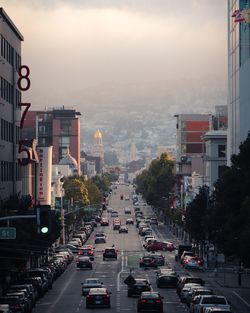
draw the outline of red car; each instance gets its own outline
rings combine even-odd
[[[173,244],[173,243],[163,241],[159,242],[161,241],[155,241],[157,242],[153,242],[147,246],[147,250],[150,251],[173,251],[175,248]]]
[[[102,218],[100,224],[102,226],[109,226],[109,222],[108,218]]]

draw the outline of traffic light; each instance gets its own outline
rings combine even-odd
[[[38,206],[37,208],[38,220],[37,218],[38,224],[37,222],[38,228],[38,233],[45,235],[49,234],[51,231],[51,207],[47,205],[43,205],[45,206]]]

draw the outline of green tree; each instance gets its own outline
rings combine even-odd
[[[232,165],[226,168],[221,178],[216,182],[214,191],[212,195],[212,199],[213,203],[209,217],[210,223],[212,226],[210,233],[210,237],[227,256],[235,256],[242,260],[245,265],[250,265],[250,234],[249,230],[250,226],[250,155],[250,133],[247,138],[240,146],[238,155],[233,155],[231,159]]]
[[[148,203],[152,205],[158,206],[162,204],[162,199],[168,198],[170,192],[171,192],[175,182],[175,179],[173,173],[174,163],[169,157],[167,153],[163,153],[160,157],[152,161],[148,169],[143,171],[140,175],[137,176],[136,180],[137,188],[137,192],[141,193]]]
[[[96,204],[101,203],[102,199],[102,194],[100,190],[98,188],[93,181],[89,180],[88,179],[85,183],[85,185],[88,191],[88,195],[90,204]]]
[[[72,198],[74,202],[77,202],[81,204],[79,205],[85,205],[89,204],[89,202],[88,191],[86,187],[83,179],[74,177],[69,177],[65,180],[64,185],[65,195],[66,199],[71,200]]]

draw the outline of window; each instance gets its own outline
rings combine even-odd
[[[69,146],[70,142],[70,137],[65,136],[61,136],[63,137],[60,137],[59,141],[59,145],[62,147],[66,147]]]
[[[221,158],[225,158],[226,156],[226,145],[218,145],[218,157]]]

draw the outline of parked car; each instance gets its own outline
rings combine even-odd
[[[109,291],[105,288],[91,288],[87,296],[86,297],[86,308],[95,307],[105,307],[110,308],[111,306],[110,296],[111,292],[107,292]]]
[[[22,302],[24,306],[24,312],[26,313],[30,313],[32,309],[32,303],[31,301],[28,297],[27,291],[13,290],[9,290],[8,292],[7,290],[6,296],[10,296],[18,297]]]
[[[186,303],[187,297],[188,299],[189,294],[191,291],[192,287],[200,287],[200,285],[199,284],[191,283],[187,283],[187,285],[186,283],[180,291],[180,294],[179,294],[181,302],[182,302]]]
[[[47,271],[40,268],[33,268],[28,270],[24,273],[25,278],[26,277],[40,277],[42,281],[42,285],[43,293],[44,293],[50,289],[51,288],[50,283],[48,277]]]
[[[158,225],[158,221],[157,218],[151,218],[150,221],[150,225]]]
[[[16,296],[7,296],[5,295],[0,297],[0,304],[8,304],[11,311],[11,312],[16,313],[25,313],[25,304],[23,300]]]
[[[121,226],[119,229],[119,233],[128,233],[128,228],[125,226]]]
[[[0,313],[12,313],[12,311],[9,304],[0,304]]]
[[[105,249],[103,253],[103,259],[104,261],[108,259],[108,260],[113,259],[117,260],[117,252],[115,248],[113,247],[109,247],[105,248]]]
[[[69,244],[69,243],[64,246],[72,251],[72,253],[77,253],[79,248],[79,245],[78,247],[75,245]]]
[[[231,309],[230,303],[227,300],[225,296],[213,295],[199,295],[193,299],[190,305],[190,312],[195,313],[203,313],[205,309],[205,308],[212,307],[220,308],[225,309],[230,311]]]
[[[199,295],[213,295],[214,293],[212,289],[200,286],[198,287],[192,287],[188,293],[187,297],[186,298],[186,303],[189,307],[190,305],[190,304],[195,297]]]
[[[163,313],[163,302],[162,300],[163,298],[158,292],[152,291],[148,292],[142,292],[138,300],[137,307],[137,312],[146,312],[150,311]]]
[[[128,285],[127,294],[128,297],[136,296],[140,296],[141,293],[145,291],[151,291],[151,285],[148,281],[147,279],[137,278],[135,278],[135,283],[131,285]]]
[[[206,285],[205,284],[204,280],[202,278],[198,277],[184,276],[186,277],[180,277],[177,285],[177,294],[180,295],[180,292],[182,288],[183,288],[185,284],[190,283],[198,284],[202,286]]]
[[[82,295],[85,296],[88,294],[91,288],[101,288],[103,284],[99,278],[88,278],[86,279],[81,283],[82,287]]]
[[[92,269],[93,267],[92,263],[89,257],[87,256],[79,256],[76,260],[76,264],[77,268],[82,269]]]

